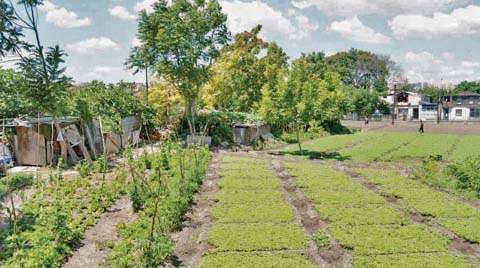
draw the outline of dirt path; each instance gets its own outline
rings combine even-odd
[[[222,160],[222,154],[218,153],[214,155],[210,164],[200,192],[196,195],[193,208],[186,216],[186,220],[181,231],[172,235],[172,237],[176,243],[176,247],[173,260],[167,267],[184,267],[195,268],[199,267],[201,258],[203,254],[209,247],[207,240],[207,234],[208,230],[214,223],[211,214],[212,208],[215,203],[214,197],[218,190],[217,183],[219,179],[218,173],[219,173]]]
[[[341,247],[327,230],[327,224],[320,219],[312,204],[307,199],[300,188],[296,184],[294,179],[290,177],[282,162],[277,159],[272,161],[272,166],[275,172],[275,175],[279,178],[281,187],[283,188],[288,203],[293,206],[296,212],[296,217],[300,218],[301,223],[308,238],[310,244],[307,252],[312,256],[315,263],[322,267],[345,267],[349,267],[351,260],[351,253]],[[325,232],[329,238],[330,246],[329,248],[319,249],[314,239],[315,234],[320,230]]]
[[[108,209],[106,213],[102,214],[96,225],[87,230],[85,239],[80,242],[80,246],[75,250],[73,255],[64,266],[64,268],[93,268],[102,267],[101,262],[107,257],[110,252],[110,249],[99,249],[97,245],[99,242],[118,241],[119,239],[116,232],[116,226],[120,223],[130,223],[136,218],[132,208],[130,199],[127,197],[123,197],[115,202],[113,206]]]

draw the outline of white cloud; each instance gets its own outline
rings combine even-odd
[[[98,66],[94,68],[94,70],[87,73],[82,77],[82,80],[86,81],[95,80],[99,80],[109,82],[114,81],[118,74],[124,74],[125,72],[126,71],[119,67],[107,66]]]
[[[463,66],[461,67],[470,68],[478,68],[480,67],[480,63],[478,62],[466,61],[462,61],[461,65]]]
[[[381,33],[376,32],[375,30],[365,25],[356,17],[342,21],[335,21],[330,25],[329,29],[334,32],[338,33],[344,37],[355,41],[372,44],[386,44],[391,42],[391,38]]]
[[[470,34],[476,34],[480,33],[480,6],[471,5],[465,8],[459,8],[454,10],[449,14],[438,12],[434,13],[433,16],[413,15],[401,15],[394,18],[389,24],[394,34],[397,38],[402,39],[409,37],[436,38],[458,36]]]
[[[46,13],[46,21],[52,23],[58,27],[63,28],[74,28],[86,26],[91,25],[91,21],[90,18],[86,18],[80,19],[76,13],[72,11],[68,11],[67,9],[58,6],[54,4],[49,1],[44,1],[43,5],[39,6],[39,10]]]
[[[108,9],[108,11],[111,16],[119,18],[123,20],[135,20],[136,16],[130,13],[127,8],[126,8],[122,6],[115,6],[113,7]]]
[[[467,0],[417,0],[413,1],[409,0],[405,1],[387,0],[298,0],[296,1],[292,1],[292,5],[300,9],[315,7],[327,14],[332,15],[350,16],[359,15],[374,14],[389,15],[393,14],[414,13],[430,14],[437,11],[446,10],[450,8],[457,7],[469,1]]]
[[[461,62],[449,60],[444,60],[443,57],[437,57],[429,52],[424,51],[417,53],[408,51],[400,61],[404,68],[407,76],[410,82],[429,82],[439,85],[443,80],[443,83],[450,83],[455,84],[465,80],[476,80],[480,79],[479,68],[480,70],[480,62],[463,61]]]
[[[119,45],[110,39],[105,37],[101,37],[99,38],[92,38],[88,39],[75,43],[68,44],[66,45],[66,49],[71,52],[75,52],[75,53],[91,55],[95,54],[96,51],[103,50],[108,50],[110,49],[117,50],[119,49]]]
[[[277,33],[285,35],[290,39],[303,39],[309,37],[313,31],[318,30],[318,25],[310,21],[309,17],[299,14],[293,10],[288,12],[288,14],[284,14],[280,11],[273,8],[266,3],[258,0],[249,2],[245,2],[238,0],[229,1],[223,0],[220,3],[224,12],[228,15],[228,24],[229,28],[233,33],[237,33],[252,29],[254,27],[259,24],[263,25],[263,31],[266,33]]]

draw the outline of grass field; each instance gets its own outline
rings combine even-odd
[[[298,150],[298,147],[292,145],[285,150],[282,154],[330,160],[335,160],[349,162],[362,162],[367,163],[376,162],[399,163],[415,163],[428,157],[440,155],[444,161],[460,161],[471,155],[479,154],[480,150],[480,136],[473,136],[438,134],[429,134],[390,132],[367,132],[350,135],[340,135],[316,140],[303,145],[304,151],[302,155]]]

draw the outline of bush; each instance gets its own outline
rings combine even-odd
[[[300,138],[301,142],[311,140],[322,137],[327,135],[328,134],[322,131],[313,131],[303,132],[303,130],[300,134]],[[294,131],[294,133],[283,133],[281,136],[281,140],[289,144],[293,144],[297,143],[297,135]]]
[[[453,165],[449,166],[449,173],[453,175],[457,180],[457,186],[462,189],[471,190],[475,191],[480,197],[480,156],[474,156],[466,158],[463,162],[457,163]]]
[[[92,167],[92,165],[86,160],[81,160],[75,167],[75,169],[83,179],[91,175]]]
[[[10,186],[10,190],[14,190],[31,184],[33,180],[33,175],[29,173],[15,173],[17,174],[13,174],[9,175],[8,180],[8,185],[7,182],[7,178],[4,178],[0,179],[0,196],[7,192]]]

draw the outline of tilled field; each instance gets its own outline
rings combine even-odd
[[[480,210],[478,204],[426,186],[416,181],[402,176],[394,170],[365,168],[356,168],[352,165],[322,163],[261,155],[243,154],[237,155],[221,155],[221,165],[215,187],[216,191],[205,236],[195,243],[208,245],[190,251],[201,256],[200,260],[192,265],[186,261],[180,266],[198,268],[267,268],[330,267],[378,268],[402,267],[421,268],[480,267]]]

